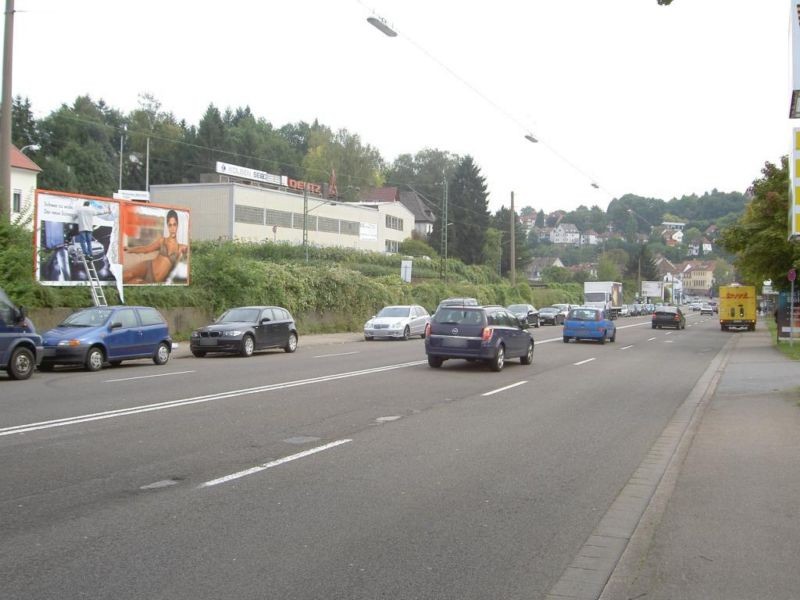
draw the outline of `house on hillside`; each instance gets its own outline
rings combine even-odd
[[[598,235],[594,230],[590,229],[580,234],[580,245],[596,245],[600,243]]]
[[[713,286],[714,280],[713,273],[716,266],[716,261],[703,261],[691,260],[682,264],[680,270],[680,278],[683,283],[684,293],[688,295],[704,296],[708,296]]]
[[[581,240],[580,232],[574,224],[570,223],[561,223],[553,228],[550,234],[550,240],[553,244],[574,245],[579,245]]]
[[[705,255],[711,253],[713,248],[711,241],[704,237],[691,242],[687,245],[688,251],[689,256],[696,256]]]
[[[564,268],[564,265],[558,257],[542,257],[533,259],[525,268],[529,282],[538,282],[542,281],[542,274],[546,268],[557,267]]]
[[[372,188],[361,193],[360,201],[367,204],[396,202],[401,204],[411,212],[414,217],[414,229],[423,239],[427,239],[432,231],[436,217],[431,208],[419,194],[412,190],[403,190],[395,186],[386,186],[379,188]]]

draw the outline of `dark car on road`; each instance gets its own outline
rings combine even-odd
[[[540,327],[539,316],[539,312],[532,304],[512,304],[507,307],[508,311],[521,319],[524,319],[527,324],[536,328]]]
[[[447,306],[477,306],[480,304],[476,298],[468,297],[450,297],[452,298],[447,298],[441,301],[437,307],[437,309]]]
[[[298,335],[295,321],[287,309],[275,306],[249,306],[229,309],[213,323],[192,332],[190,340],[190,350],[195,357],[203,357],[208,353],[233,353],[248,357],[258,350],[274,348],[282,348],[289,354],[297,349]]]
[[[671,327],[677,329],[685,329],[685,316],[679,307],[673,306],[659,305],[652,315],[652,329],[667,327]]]
[[[162,365],[168,362],[172,348],[172,342],[167,323],[164,318],[155,308],[139,306],[99,306],[80,310],[70,315],[57,326],[43,334],[44,355],[39,370],[47,371],[60,364],[71,365],[82,365],[89,371],[99,371],[106,362],[116,367],[124,360],[151,358],[156,365]]]
[[[564,313],[558,307],[552,306],[550,307],[545,307],[540,309],[539,314],[539,320],[541,324],[559,325],[563,324],[565,317]]]
[[[24,309],[16,307],[6,295],[4,291],[0,288],[0,370],[5,370],[11,379],[21,380],[28,379],[32,374],[37,364],[41,361],[43,354],[42,338],[35,331],[33,324],[26,318]]]
[[[468,307],[443,307],[436,311],[426,331],[425,348],[429,365],[434,368],[440,368],[445,360],[454,359],[478,360],[487,362],[494,371],[502,371],[507,358],[519,358],[522,365],[529,365],[533,362],[534,341],[526,326],[516,317],[503,307]]]

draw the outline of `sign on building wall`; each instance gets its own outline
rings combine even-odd
[[[359,229],[359,239],[362,241],[378,241],[378,228],[377,224],[371,223],[367,223],[361,222]]]
[[[78,237],[77,212],[87,201],[95,213],[92,224],[91,239],[92,260],[101,283],[121,288],[122,284],[168,284],[177,285],[189,283],[189,236],[190,214],[188,210],[170,206],[121,201],[106,198],[37,190],[35,204],[35,271],[37,280],[42,284],[59,286],[86,285],[89,279],[82,262]]]

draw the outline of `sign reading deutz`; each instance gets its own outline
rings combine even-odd
[[[721,330],[725,331],[734,328],[744,328],[751,331],[755,331],[756,319],[756,296],[755,287],[751,286],[732,285],[732,286],[720,286],[719,313]]]

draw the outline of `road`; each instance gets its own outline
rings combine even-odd
[[[250,358],[177,356],[162,368],[142,360],[95,373],[73,370],[39,373],[26,382],[0,381],[0,576],[4,598],[298,599],[432,599],[543,598],[553,587],[730,335],[720,332],[716,318],[689,313],[685,331],[652,330],[647,318],[620,319],[616,344],[562,343],[559,326],[532,329],[536,342],[533,366],[510,362],[500,374],[464,361],[447,361],[441,370],[427,367],[422,339],[304,346],[302,338],[297,353],[265,352]]]

